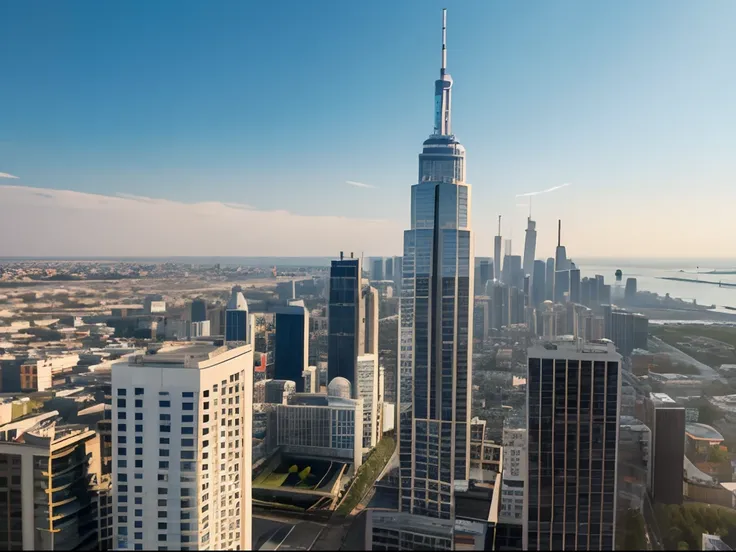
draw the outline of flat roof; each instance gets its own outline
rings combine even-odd
[[[663,403],[676,404],[676,401],[674,400],[668,395],[664,393],[656,393],[652,392],[650,395],[651,400],[656,402]]]
[[[724,437],[713,427],[702,423],[687,423],[685,429],[688,436],[696,440],[719,441],[723,441]]]
[[[178,365],[185,366],[187,360],[194,361],[202,361],[207,360],[229,350],[227,347],[222,347],[214,345],[210,343],[187,343],[180,346],[165,347],[155,352],[138,355],[129,357],[129,365],[144,366],[169,365]]]

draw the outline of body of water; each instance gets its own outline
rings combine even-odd
[[[576,261],[583,277],[599,274],[604,275],[606,283],[614,286],[616,269],[622,269],[622,286],[624,286],[628,277],[636,277],[638,290],[653,292],[662,295],[669,293],[671,297],[678,298],[689,301],[695,300],[699,305],[715,305],[719,307],[729,306],[736,307],[736,287],[721,287],[709,284],[663,280],[662,277],[696,278],[702,281],[720,282],[736,284],[736,274],[704,274],[703,272],[714,270],[736,270],[736,260],[705,260],[701,261],[681,260],[647,262],[627,260],[583,260]]]

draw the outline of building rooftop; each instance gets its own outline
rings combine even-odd
[[[723,441],[724,437],[713,427],[702,423],[686,423],[686,435],[695,440],[718,441]]]
[[[650,393],[650,399],[654,402],[659,405],[663,405],[670,404],[675,405],[677,402],[668,395],[664,393]]]
[[[179,345],[171,346],[167,346],[155,351],[148,351],[146,354],[130,356],[128,366],[155,366],[159,367],[170,366],[175,366],[189,368],[199,368],[199,363],[205,361],[212,359],[231,350],[234,347],[228,346],[217,346],[211,343],[203,342],[190,342]]]

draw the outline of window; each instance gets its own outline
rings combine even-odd
[[[158,506],[161,507],[167,507],[167,499],[158,499]]]
[[[118,459],[117,464],[119,469],[120,468],[127,468],[127,460],[122,459]]]
[[[184,435],[193,435],[193,428],[191,427],[182,427],[181,430],[181,434]]]
[[[170,433],[171,431],[171,426],[169,425],[160,425],[160,432],[163,433]]]
[[[134,492],[138,493],[142,493],[142,486],[135,486],[134,488]]]
[[[168,457],[169,455],[169,449],[159,449],[159,456],[164,457]]]
[[[127,527],[119,527],[118,530],[118,534],[121,535],[126,535],[128,534]]]
[[[143,444],[143,436],[135,436],[135,444]]]
[[[118,492],[123,493],[127,493],[128,489],[127,485],[119,485],[118,488]]]
[[[135,460],[135,468],[143,468],[143,461],[142,459],[140,460]]]
[[[143,510],[141,509],[136,509],[135,512],[135,516],[138,517],[142,517],[143,515]]]
[[[182,397],[187,398],[192,398],[194,397],[194,393],[190,391],[191,392],[182,392]]]
[[[120,482],[127,482],[127,474],[122,473],[118,473],[117,476],[117,481]]]
[[[139,447],[135,448],[135,454],[137,455],[141,455],[143,454],[143,450],[142,447]]]
[[[203,423],[208,423],[210,418],[211,417],[207,414],[204,414],[203,417]]]
[[[126,456],[127,449],[124,447],[119,447],[118,450],[118,455],[121,456]]]
[[[168,481],[168,474],[162,473],[164,474],[158,474],[158,481],[162,481],[164,482]]]
[[[117,401],[117,407],[120,408],[126,408],[126,399],[118,398]]]
[[[208,396],[209,398],[209,390],[204,390],[203,393],[203,397],[207,398]]]
[[[126,436],[118,436],[118,441],[117,439],[118,444],[126,444],[127,438]]]
[[[143,408],[143,401],[140,399],[136,399],[135,402],[135,407],[138,408]]]
[[[118,426],[118,430],[119,432],[123,432],[126,431],[127,427],[125,423],[119,423]]]
[[[143,549],[143,545],[139,543],[135,543],[137,544],[134,544],[134,550],[138,551],[142,551]]]
[[[136,412],[135,415],[135,420],[138,421],[142,421],[143,419],[143,413],[141,412]]]
[[[160,495],[164,495],[168,494],[168,489],[166,488],[158,488],[158,494]]]
[[[142,497],[134,497],[134,501],[136,505],[142,505]]]
[[[194,404],[190,402],[186,402],[182,404],[182,409],[186,411],[190,411],[194,409]]]
[[[167,522],[158,522],[158,529],[161,530],[167,530]]]
[[[171,419],[171,415],[167,413],[165,414],[160,414],[160,421],[170,421]]]
[[[159,519],[163,519],[167,518],[167,511],[159,511],[158,513],[158,517]]]
[[[119,412],[118,414],[118,418],[119,420],[123,420],[127,419],[127,413],[125,412]]]
[[[167,535],[165,534],[159,534],[158,537],[158,541],[161,542],[166,542],[167,538]]]
[[[205,401],[203,404],[203,407],[206,411],[209,407],[209,401]]]
[[[181,459],[184,460],[193,460],[194,458],[194,451],[188,450],[190,451],[182,451],[181,454]]]
[[[135,427],[135,431],[138,432],[143,432],[143,425],[141,424],[136,424]]]
[[[170,401],[168,400],[160,400],[159,402],[159,406],[162,408],[166,408],[170,407]]]
[[[126,524],[127,522],[127,515],[120,515],[122,516],[118,516],[118,523],[121,524]]]
[[[194,446],[194,439],[184,438],[181,441],[181,446],[184,447],[190,447]]]
[[[135,520],[134,525],[135,528],[138,529],[142,529],[143,527],[143,521],[141,520]]]
[[[121,495],[119,496],[118,497],[118,502],[121,503],[127,503],[127,496],[125,495]]]
[[[159,461],[159,469],[169,469],[169,462],[167,461]]]
[[[135,388],[135,395],[143,395],[144,393],[144,389],[142,388]]]
[[[127,505],[122,505],[124,506],[118,506],[118,513],[126,513],[128,512]]]
[[[137,540],[142,540],[143,538],[143,536],[142,532],[138,532],[134,533],[134,538]]]
[[[194,419],[193,415],[182,415],[182,423],[190,423],[194,421]]]

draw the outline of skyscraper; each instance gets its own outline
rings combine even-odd
[[[305,307],[303,300],[290,300],[287,306],[275,309],[275,379],[295,381],[297,392],[305,392],[302,375],[309,365],[309,313]]]
[[[443,41],[440,77],[435,83],[435,115],[434,132],[424,143],[419,159],[419,182],[411,188],[411,228],[404,233],[404,287],[402,291],[400,317],[400,381],[398,402],[399,418],[398,442],[400,465],[400,511],[391,527],[374,527],[374,549],[396,541],[401,549],[431,548],[453,549],[455,489],[468,479],[470,440],[469,442],[473,290],[474,266],[470,220],[470,187],[465,182],[465,150],[451,132],[451,97],[452,79],[446,71],[445,14],[443,9]]]
[[[545,300],[554,300],[554,290],[555,268],[555,260],[552,258],[548,258],[546,262],[546,271],[545,294]]]
[[[240,286],[233,286],[231,296],[226,306],[225,317],[225,342],[241,343],[250,342],[250,337],[248,333],[250,330],[248,307]]]
[[[493,261],[494,275],[493,277],[497,280],[501,279],[502,258],[501,245],[502,247],[501,224],[501,215],[499,215],[498,220],[498,234],[494,238],[494,254]]]
[[[339,259],[331,262],[328,313],[328,382],[337,377],[343,377],[349,381],[354,394],[357,394],[357,358],[361,353],[359,346],[361,334],[360,323],[363,317],[360,311],[362,303],[361,298],[362,278],[360,258],[344,258],[342,251]]]
[[[569,271],[569,298],[571,302],[576,303],[580,303],[580,269],[575,268]]]
[[[545,300],[546,278],[546,266],[544,261],[539,260],[535,260],[533,265],[532,286],[532,304],[536,309]]]
[[[558,221],[558,242],[555,253],[555,271],[567,270],[569,268],[568,263],[566,255],[566,250],[565,246],[561,245],[561,221]]]
[[[610,342],[586,343],[581,340],[563,339],[533,346],[528,350],[527,397],[527,425],[528,429],[526,507],[523,550],[615,550],[616,473],[621,386],[621,359]]]
[[[533,266],[535,257],[537,233],[535,228],[536,222],[531,219],[530,215],[527,220],[528,225],[526,230],[523,262],[523,274],[533,276]]]
[[[202,322],[207,320],[207,302],[203,299],[199,298],[193,300],[191,306],[191,322]]]

